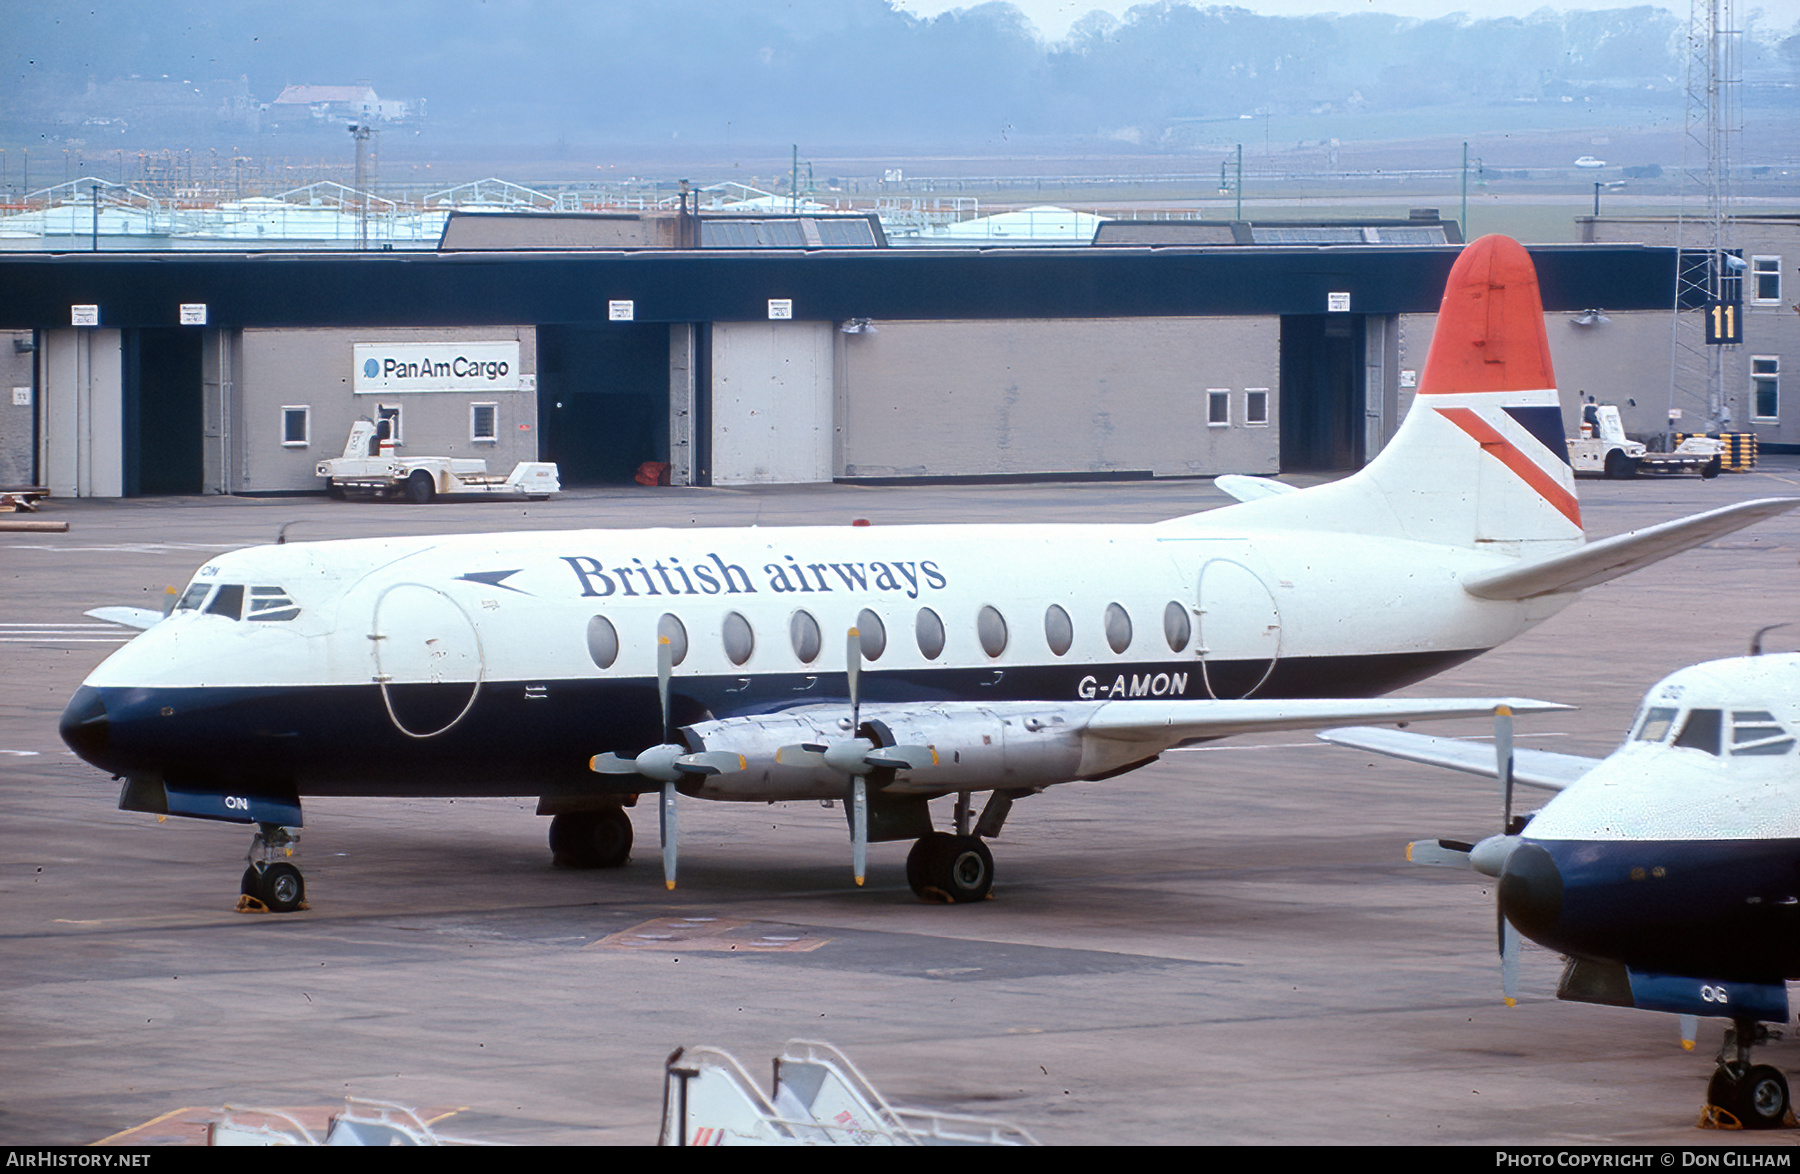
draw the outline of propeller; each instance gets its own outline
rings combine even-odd
[[[862,736],[860,714],[861,637],[856,627],[847,630],[846,645],[847,684],[852,711],[848,738],[783,746],[776,753],[777,762],[793,767],[821,766],[847,776],[846,803],[851,826],[854,882],[861,887],[866,877],[868,800],[867,795],[867,776],[877,770],[919,769],[937,765],[937,755],[934,747],[919,745],[879,746],[873,737]]]
[[[670,699],[674,651],[670,637],[659,633],[657,647],[658,694],[662,723],[662,742],[629,759],[609,751],[590,758],[590,768],[597,773],[616,775],[635,775],[661,782],[660,829],[666,888],[673,890],[676,884],[678,832],[676,801],[677,781],[685,775],[711,775],[744,770],[747,764],[743,755],[726,751],[693,751],[675,738]]]
[[[1411,863],[1471,869],[1486,876],[1498,879],[1512,850],[1517,846],[1520,831],[1514,827],[1513,807],[1515,772],[1513,713],[1509,706],[1501,705],[1496,708],[1494,742],[1502,811],[1501,832],[1473,843],[1443,839],[1412,842],[1407,848],[1407,858]],[[1496,934],[1501,963],[1503,999],[1507,1007],[1517,1004],[1519,959],[1522,947],[1522,935],[1506,918],[1496,903]]]

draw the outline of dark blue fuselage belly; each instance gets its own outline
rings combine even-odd
[[[1800,977],[1800,839],[1544,841],[1527,838],[1508,860],[1500,885],[1502,910],[1527,937],[1549,948],[1573,956],[1624,963],[1635,970],[1752,982],[1773,982]]]

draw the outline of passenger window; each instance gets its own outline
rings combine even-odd
[[[1165,637],[1171,650],[1179,653],[1187,647],[1191,636],[1191,623],[1187,608],[1178,602],[1172,601],[1166,606],[1163,618]]]
[[[754,635],[748,620],[739,613],[734,611],[727,614],[723,623],[722,637],[727,657],[733,665],[742,666],[749,660],[754,648]]]
[[[685,659],[688,649],[688,639],[685,627],[677,617],[671,614],[664,614],[659,619],[657,632],[659,641],[666,638],[670,643],[671,665],[680,665]]]
[[[803,610],[795,612],[790,622],[790,638],[793,650],[797,658],[804,663],[810,664],[818,657],[822,643],[821,632],[817,621],[807,612]]]
[[[926,659],[935,660],[943,653],[945,645],[945,630],[941,619],[931,608],[921,608],[916,616],[915,633],[919,649]]]
[[[1007,646],[1008,632],[1006,623],[1000,612],[990,604],[981,608],[977,617],[977,633],[979,642],[988,656],[996,658],[1002,654]]]
[[[1073,635],[1071,619],[1065,609],[1053,604],[1048,607],[1045,613],[1044,622],[1046,643],[1053,654],[1060,657],[1066,654],[1072,645]]]
[[[884,623],[876,613],[869,609],[863,609],[857,616],[857,628],[861,655],[864,660],[872,662],[878,660],[885,651],[886,636]]]
[[[206,614],[216,614],[237,621],[241,615],[244,590],[243,585],[225,584],[220,586],[205,609]]]
[[[609,669],[616,661],[619,651],[619,640],[614,626],[603,616],[595,615],[587,623],[586,642],[590,657],[599,669]]]
[[[1674,746],[1701,750],[1713,755],[1719,755],[1721,747],[1721,711],[1716,709],[1695,709],[1690,711],[1680,733],[1674,742]]]
[[[1107,642],[1115,653],[1122,654],[1128,650],[1132,640],[1132,626],[1130,618],[1123,606],[1115,602],[1108,605],[1104,619],[1104,629]]]

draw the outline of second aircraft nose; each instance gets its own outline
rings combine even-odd
[[[1525,936],[1542,943],[1553,934],[1562,913],[1564,890],[1562,878],[1550,853],[1539,844],[1525,842],[1518,845],[1507,857],[1500,877],[1498,897],[1501,912]]]
[[[85,761],[98,766],[106,755],[110,740],[110,719],[104,700],[98,690],[87,686],[81,686],[66,706],[59,722],[59,733],[66,745]]]

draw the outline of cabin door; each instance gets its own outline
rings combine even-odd
[[[1252,696],[1268,680],[1280,655],[1282,627],[1278,603],[1263,577],[1242,562],[1224,558],[1211,558],[1201,568],[1198,586],[1199,615],[1197,647],[1202,678],[1209,696],[1218,699],[1237,699]]]

